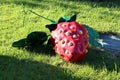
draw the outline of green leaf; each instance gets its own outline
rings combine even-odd
[[[92,28],[87,25],[84,25],[86,28],[88,32],[89,38],[89,43],[94,46],[101,47],[102,47],[102,44],[98,42],[97,38],[98,40],[99,38],[99,34]]]
[[[22,39],[21,39],[17,41],[13,42],[12,47],[16,47],[20,48],[21,47],[25,47],[26,45],[26,38]]]
[[[51,44],[51,36],[48,40],[47,45],[50,46]]]
[[[32,33],[28,34],[26,41],[27,46],[30,47],[28,46],[33,47],[37,47],[43,45],[44,42],[47,41],[48,36],[47,35],[45,32],[37,31],[33,31],[35,32],[30,32]]]
[[[87,25],[82,25],[85,26],[88,32],[89,36],[90,37],[95,39],[99,38],[99,34],[92,28]]]
[[[92,38],[89,38],[89,43],[94,46],[101,47],[102,47],[102,44],[100,43],[96,40]]]

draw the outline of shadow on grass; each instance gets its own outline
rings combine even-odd
[[[0,2],[1,3],[7,3],[5,4],[13,3],[19,5],[25,5],[30,7],[34,7],[32,8],[37,7],[38,7],[42,9],[49,9],[50,4],[51,5],[54,5],[55,8],[57,6],[61,7],[73,9],[77,8],[79,8],[73,5],[69,5],[69,1],[75,2],[79,2],[84,4],[85,5],[89,5],[93,7],[93,8],[97,6],[100,7],[104,7],[113,8],[120,7],[120,0],[64,0],[68,2],[68,4],[64,3],[64,1],[57,1],[45,0],[47,1],[41,0],[33,0],[35,1],[29,0],[30,1],[23,0],[19,0],[21,1],[15,0],[12,1],[6,0],[5,1],[3,0],[1,1]],[[87,4],[88,3],[90,4]]]
[[[115,7],[120,7],[120,0],[66,0],[66,1],[73,1],[73,2],[76,2],[77,1],[78,2],[90,3],[88,5],[91,5],[93,7],[99,6],[99,7],[115,8]],[[95,6],[95,5],[97,5]]]
[[[41,45],[43,46],[35,47],[29,47],[24,49],[30,52],[35,52],[33,53],[42,54],[40,53],[47,55],[53,56],[56,55],[55,51],[54,51],[52,46],[46,45]]]
[[[120,64],[120,58],[112,58],[110,57],[108,52],[100,51],[99,49],[91,48],[87,51],[89,51],[85,58],[82,62],[76,63],[79,64],[87,64],[95,68],[96,69],[101,69],[105,68],[109,71],[114,71],[114,70],[118,72],[120,71],[120,66],[119,68]]]
[[[85,2],[85,5],[88,5],[92,6],[93,8],[97,6],[99,7],[103,7],[112,8],[120,7],[120,0],[64,0],[66,1],[70,2],[69,1],[75,2],[79,2],[84,4]],[[64,7],[64,8],[68,7],[72,9],[78,8],[76,6],[72,5],[72,6],[68,4],[70,3],[66,4],[65,5],[64,1],[62,2],[58,1],[60,2],[56,1],[51,1],[49,0],[46,2],[51,3],[54,5],[62,5],[59,7]],[[40,2],[42,1],[40,0],[35,0]],[[87,3],[88,3],[89,4],[87,4]]]
[[[108,34],[114,35],[118,37],[120,37],[120,33],[108,31],[109,32],[97,32],[101,35],[105,34],[106,35],[110,35]]]
[[[0,80],[80,80],[77,78],[72,76],[72,74],[70,74],[70,71],[66,69],[58,67],[53,66],[42,62],[39,62],[27,60],[20,60],[13,57],[4,56],[0,56]]]
[[[88,64],[96,69],[101,69],[105,68],[109,71],[114,71],[114,70],[119,72],[120,70],[120,66],[119,68],[120,64],[120,58],[119,57],[117,58],[112,58],[109,53],[110,52],[104,51],[100,51],[102,50],[98,49],[91,47],[93,48],[89,48],[89,50],[87,51],[89,51],[84,60],[80,62],[76,63],[79,64],[86,64],[87,63]],[[33,49],[33,48],[30,50],[27,51],[35,52],[39,54],[40,53],[42,53],[46,55],[55,55],[56,53],[54,51],[51,46],[40,46],[42,47],[38,48]]]
[[[89,48],[89,50],[87,51],[89,51],[85,58],[82,62],[78,63],[79,64],[86,64],[86,63],[95,68],[96,69],[101,69],[105,68],[109,71],[114,71],[114,70],[118,72],[120,71],[120,57],[112,57],[112,55],[116,53],[116,51],[110,52],[110,49],[108,53],[108,51],[102,51],[99,49],[93,48]],[[111,35],[109,34],[114,35],[120,37],[120,33],[108,32],[106,32],[102,33],[104,32],[99,32],[100,35],[106,34],[104,35]]]

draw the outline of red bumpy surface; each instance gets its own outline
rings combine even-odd
[[[62,22],[58,24],[56,29],[51,32],[52,39],[51,40],[53,47],[56,53],[58,53],[61,57],[63,59],[67,61],[74,62],[81,60],[84,58],[87,52],[88,44],[88,33],[85,27],[74,21],[72,22]]]

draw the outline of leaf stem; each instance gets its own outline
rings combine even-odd
[[[47,18],[41,15],[36,13],[31,10],[29,10],[30,12],[40,17],[50,21],[51,22],[56,24],[57,22],[53,20]]]

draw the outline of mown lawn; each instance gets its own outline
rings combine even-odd
[[[49,30],[45,28],[45,25],[50,23],[50,22],[31,13],[27,10],[31,10],[36,12],[48,18],[53,19],[57,21],[60,17],[66,15],[66,16],[70,16],[74,14],[74,13],[78,13],[77,18],[78,23],[87,24],[93,28],[97,31],[102,33],[106,33],[110,32],[120,34],[120,1],[118,0],[98,2],[93,2],[89,0],[0,0],[0,80],[120,80],[120,57],[116,58],[111,57],[107,51],[101,51],[93,47],[90,47],[88,53],[84,59],[85,60],[75,63],[66,62],[61,59],[60,59],[58,55],[54,53],[51,46],[47,46],[45,45],[35,50],[30,50],[14,48],[11,46],[14,41],[24,38],[31,32],[36,31],[44,31],[48,33],[49,35]]]

